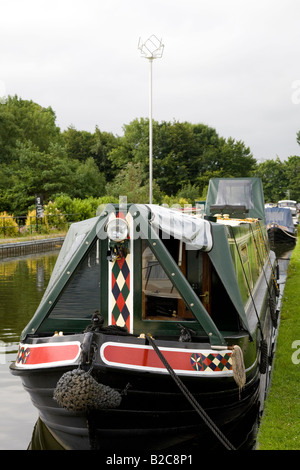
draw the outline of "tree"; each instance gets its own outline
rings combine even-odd
[[[191,182],[192,170],[195,165],[195,156],[193,150],[193,133],[192,124],[176,122],[171,123],[165,122],[160,123],[154,156],[153,171],[154,177],[161,189],[169,195],[176,194],[181,187]]]
[[[117,170],[124,169],[127,163],[131,162],[134,164],[138,163],[142,165],[142,169],[146,172],[149,164],[149,120],[142,118],[140,120],[136,119],[129,124],[123,126],[124,135],[116,140],[116,146],[110,151],[109,156],[113,169]],[[156,142],[157,122],[153,121],[153,140]]]
[[[62,137],[66,148],[67,154],[70,158],[79,160],[80,162],[84,162],[91,158],[93,158],[101,174],[103,174],[106,181],[112,181],[115,173],[112,163],[108,156],[111,151],[115,148],[117,139],[113,134],[106,132],[101,132],[99,128],[96,126],[94,134],[86,131],[78,131],[71,125],[67,130],[62,133]]]
[[[67,154],[71,158],[76,159],[80,161],[84,161],[92,156],[92,149],[95,144],[95,136],[89,132],[85,131],[80,131],[76,130],[73,126],[69,126],[67,130],[62,133],[63,142],[64,142]]]
[[[286,197],[286,191],[288,186],[288,182],[285,165],[278,157],[274,160],[270,159],[258,164],[256,169],[254,172],[254,176],[261,178],[263,186],[264,193],[264,197],[266,202],[275,202]]]
[[[15,95],[13,98],[9,96],[6,102],[1,105],[1,114],[2,122],[6,120],[6,127],[9,127],[12,131],[12,137],[9,137],[10,145],[15,147],[18,141],[24,142],[29,141],[41,151],[47,151],[50,145],[60,140],[60,129],[56,125],[56,116],[51,107],[45,108],[33,102],[34,101],[23,100]]]
[[[18,144],[15,150],[15,156],[14,160],[10,166],[6,168],[6,174],[9,181],[9,185],[6,189],[6,198],[12,211],[20,213],[25,213],[28,207],[35,203],[35,194],[43,193],[45,202],[54,194],[62,192],[73,185],[75,168],[67,162],[64,149],[56,144],[51,145],[48,153],[40,151],[37,146],[28,141],[27,142]]]
[[[289,191],[289,197],[293,200],[300,201],[300,156],[290,156],[287,161],[284,162],[287,184],[287,188]]]
[[[153,176],[161,190],[170,195],[178,192],[183,185],[191,184],[195,184],[198,176],[203,170],[202,162],[204,153],[208,147],[213,148],[218,144],[218,136],[215,130],[202,124],[198,124],[194,125],[187,122],[182,123],[177,121],[159,123],[153,120]],[[128,162],[139,163],[145,176],[149,175],[149,119],[136,119],[124,127],[124,137],[119,137],[116,142],[116,146],[110,151],[109,156],[113,168],[118,169],[123,168]]]
[[[20,142],[15,150],[16,154],[14,161],[11,165],[2,166],[1,170],[5,180],[5,184],[0,185],[0,208],[4,205],[8,209],[16,213],[21,214],[27,212],[27,208],[35,204],[35,195],[42,193],[46,203],[60,194],[67,194],[73,197],[78,197],[83,198],[91,196],[99,197],[103,195],[105,191],[105,178],[100,173],[92,157],[82,164],[79,160],[69,158],[64,147],[58,144],[51,144],[48,152],[42,152],[34,145],[28,141],[22,144]]]
[[[230,137],[227,140],[221,137],[217,144],[208,146],[205,150],[203,156],[203,160],[202,171],[197,178],[197,183],[204,192],[211,178],[230,177],[245,177],[250,176],[255,169],[257,164],[249,148],[241,141],[237,141]]]
[[[21,132],[17,124],[16,124],[14,116],[12,112],[6,108],[5,104],[0,104],[0,164],[7,163],[11,162],[13,151],[15,147],[17,139],[21,137]]]
[[[245,146],[245,144],[241,141],[236,141],[231,137],[227,139],[220,138],[217,144],[213,146],[208,146],[204,153],[203,160],[203,169],[208,172],[221,172],[223,177],[241,177],[248,176],[256,168],[256,161],[251,153],[250,148]]]
[[[201,200],[202,194],[201,190],[200,190],[199,186],[193,185],[190,183],[186,184],[188,185],[183,185],[181,189],[177,192],[176,196],[180,199],[181,198],[186,199],[190,204],[195,205],[195,201],[197,201]]]
[[[85,162],[79,163],[81,162],[76,163],[77,168],[76,169],[74,181],[74,186],[68,190],[68,194],[72,197],[82,198],[82,199],[90,197],[100,197],[105,195],[105,188],[106,182],[104,174],[100,172],[93,158],[89,157]]]
[[[109,157],[110,152],[116,147],[118,140],[112,133],[105,132],[101,132],[97,126],[94,135],[94,143],[91,149],[91,153],[98,167],[100,172],[104,174],[107,182],[112,181],[115,175],[115,172],[112,163],[111,159]]]
[[[119,171],[113,182],[107,184],[106,188],[107,194],[112,196],[114,198],[118,198],[121,196],[126,196],[128,203],[149,203],[149,182],[145,180],[145,179],[141,163],[128,162],[124,169]],[[160,202],[161,195],[157,184],[153,180],[153,198],[156,203]]]
[[[46,202],[59,194],[64,194],[74,198],[98,197],[105,195],[106,188],[113,196],[126,195],[133,201],[149,202],[149,120],[144,118],[136,119],[123,127],[124,135],[120,137],[107,132],[101,132],[97,126],[94,133],[76,130],[72,125],[62,134],[56,124],[56,116],[51,107],[45,108],[33,102],[15,97],[8,97],[6,102],[0,105],[0,210],[16,210],[20,213],[27,211],[27,207],[34,204],[35,193],[43,193]],[[162,200],[163,195],[183,197],[191,201],[204,195],[210,177],[238,177],[251,175],[256,168],[257,163],[247,146],[241,141],[219,137],[215,129],[201,123],[195,124],[176,121],[159,123],[153,120],[153,197],[158,202]],[[290,191],[297,196],[298,180],[298,157],[291,157],[282,169],[277,163],[272,168],[278,178],[278,170],[282,171],[281,180],[282,192],[287,189],[287,174],[290,181]],[[271,189],[266,178],[264,182],[267,190]],[[296,137],[300,144],[300,130]],[[259,171],[265,172],[262,166]]]

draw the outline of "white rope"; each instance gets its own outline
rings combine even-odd
[[[274,223],[274,226],[282,230],[282,232],[286,234],[288,236],[292,238],[297,239],[297,236],[294,236],[287,232],[280,226],[278,224]]]

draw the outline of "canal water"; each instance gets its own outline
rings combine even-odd
[[[9,368],[10,363],[14,361],[17,353],[20,334],[31,318],[37,307],[46,288],[59,251],[51,251],[51,252],[8,259],[0,261],[0,450],[26,450],[30,442],[33,430],[38,414],[30,399],[29,395],[23,388],[21,380],[11,375]]]
[[[53,251],[47,253],[25,256],[18,258],[12,258],[0,261],[0,399],[0,450],[26,450],[30,442],[35,424],[38,418],[38,414],[30,399],[29,394],[24,390],[20,380],[9,372],[9,366],[16,358],[20,334],[31,318],[37,307],[46,288],[56,261],[59,251]],[[286,273],[292,249],[284,248],[276,254],[279,260],[280,272],[280,277],[279,281],[282,295],[285,282]]]

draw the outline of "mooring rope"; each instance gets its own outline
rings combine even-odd
[[[184,395],[205,423],[227,450],[236,450],[235,448],[221,431],[207,414],[201,406],[176,374],[153,340],[149,335],[144,335],[153,348],[173,379]]]
[[[279,224],[274,223],[274,227],[276,227],[280,229],[280,231],[281,229],[283,233],[290,237],[294,239],[297,239],[297,236],[292,235],[288,232],[283,229],[282,226],[278,225]]]

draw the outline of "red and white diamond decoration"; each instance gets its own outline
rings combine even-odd
[[[109,263],[109,284],[110,288],[109,305],[109,324],[127,328],[129,332],[133,331],[132,293],[133,292],[132,285],[133,279],[132,272],[132,249],[126,256]],[[128,214],[126,218],[127,222],[130,223],[130,214]],[[119,213],[119,217],[125,218],[123,214]]]

